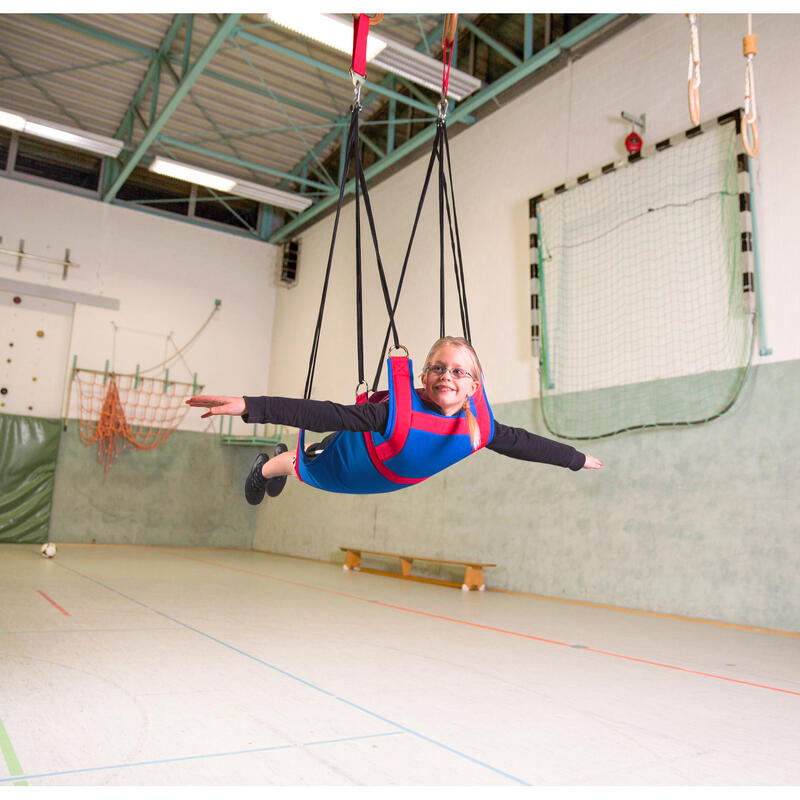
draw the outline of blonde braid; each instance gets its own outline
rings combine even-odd
[[[470,438],[472,444],[473,450],[479,449],[481,445],[481,434],[478,421],[470,408],[469,397],[465,398],[463,407],[465,412]]]

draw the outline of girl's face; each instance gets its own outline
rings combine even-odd
[[[445,415],[452,416],[462,410],[465,399],[473,395],[480,385],[473,374],[475,369],[470,358],[458,347],[451,345],[444,345],[432,355],[422,375],[423,386],[427,399],[439,406]]]

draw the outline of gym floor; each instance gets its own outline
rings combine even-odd
[[[335,565],[249,551],[60,544],[55,559],[42,558],[37,545],[0,545],[0,787],[167,786],[786,786],[800,784],[800,636],[494,591],[475,592],[343,570]]]

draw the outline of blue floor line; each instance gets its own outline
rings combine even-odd
[[[449,746],[430,738],[396,722],[359,706],[295,675],[219,639],[170,616],[95,579],[57,561],[59,566],[124,598],[176,624],[277,672],[312,689],[351,706],[367,714],[390,724],[405,732],[458,756],[492,771],[522,785],[532,785],[523,780],[478,760]]]
[[[337,699],[348,705],[380,720],[394,725],[404,731],[472,762],[482,767],[492,771],[520,784],[528,786],[532,785],[515,776],[510,774],[446,745],[412,730],[404,726],[343,698],[339,697]]]
[[[168,764],[196,760],[218,758],[252,754],[325,744],[331,744],[382,737],[400,735],[402,731],[381,733],[304,743],[300,745],[294,744],[280,745],[236,751],[169,758],[148,761],[124,763],[51,772],[0,778],[0,784],[15,781],[30,780],[93,772]]]

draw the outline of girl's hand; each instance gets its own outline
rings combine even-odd
[[[591,456],[587,455],[583,469],[598,469],[603,466],[603,462]]]
[[[209,410],[200,417],[205,418],[215,415],[241,415],[245,413],[246,409],[245,400],[241,397],[213,396],[194,396],[185,401],[187,404],[193,407],[205,408]]]

